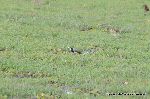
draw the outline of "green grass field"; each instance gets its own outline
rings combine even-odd
[[[150,6],[150,0],[73,0],[0,0],[0,99],[59,99],[57,98],[66,99],[115,99],[131,99],[129,98],[141,99],[150,97],[150,86],[149,88],[150,80],[150,11],[145,15],[143,7],[144,3]],[[143,96],[108,96],[107,93],[147,93]],[[79,54],[70,52],[68,47],[76,48],[84,51],[87,50],[94,50],[94,53],[85,53]]]

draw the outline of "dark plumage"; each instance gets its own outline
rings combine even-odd
[[[145,12],[148,12],[149,10],[149,8],[145,3],[144,8]]]
[[[82,52],[74,48],[68,47],[71,52],[74,53],[82,54]]]

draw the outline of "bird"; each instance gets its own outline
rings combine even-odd
[[[75,48],[69,47],[68,47],[70,51],[70,52],[75,53],[81,54],[83,53]]]
[[[149,10],[149,8],[145,3],[144,8],[145,12],[148,12]]]

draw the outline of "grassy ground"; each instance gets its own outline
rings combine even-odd
[[[150,87],[147,86],[150,84],[150,30],[150,13],[144,16],[143,4],[148,4],[150,7],[150,1],[148,0],[125,0],[39,0],[40,2],[36,0],[0,0],[0,98],[20,99],[27,98],[47,98],[52,99],[56,98],[73,99],[114,98],[118,99],[122,98],[126,99],[131,98],[148,98],[150,93]],[[79,54],[71,53],[68,49],[68,47],[74,47],[82,50],[95,49],[95,53]],[[116,96],[114,97],[106,95],[108,93],[146,93],[146,96]]]

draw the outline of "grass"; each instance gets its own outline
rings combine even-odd
[[[90,99],[97,98],[95,99],[104,98],[121,98],[125,99],[136,98],[134,99],[148,98],[150,93],[150,88],[146,86],[150,85],[150,56],[150,32],[150,12],[144,17],[143,4],[150,4],[149,0],[142,1],[140,0],[70,0],[40,0],[40,4],[37,0],[32,1],[30,0],[1,0],[0,3],[0,75],[0,98],[8,99],[38,98],[36,99],[45,98],[53,99],[56,98],[83,99],[85,98]],[[91,49],[96,47],[98,49],[95,53],[85,54],[76,54],[69,52],[68,47],[74,47],[83,50]],[[117,96],[113,97],[106,95],[106,93],[146,93],[146,96]],[[92,27],[91,30],[87,28]]]

